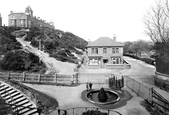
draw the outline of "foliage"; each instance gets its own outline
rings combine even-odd
[[[2,55],[9,51],[11,51],[17,49],[21,49],[21,44],[16,41],[15,37],[12,33],[13,31],[18,30],[21,28],[7,27],[1,27],[0,30],[0,47],[1,51],[0,49],[0,55]]]
[[[58,60],[66,62],[65,61],[76,63],[76,57],[73,57],[75,56],[70,53],[73,52],[74,52],[78,54],[82,54],[83,53],[75,49],[77,48],[80,49],[84,51],[87,44],[87,42],[81,38],[69,32],[64,32],[60,30],[55,30],[47,28],[30,28],[30,33],[29,31],[28,35],[25,40],[30,41],[33,46],[38,47],[40,39],[41,41],[41,43],[44,50],[49,53],[51,57],[55,57]]]
[[[158,79],[160,78],[155,77],[154,82],[154,83],[157,87],[161,87],[160,88],[169,92],[169,82],[166,80]]]
[[[10,106],[6,103],[5,104],[5,100],[1,97],[0,98],[0,111],[1,115],[9,115],[10,114],[15,115],[12,111],[12,107]]]
[[[124,54],[134,55],[138,57],[142,56],[141,55],[141,52],[150,52],[148,51],[152,50],[152,44],[148,44],[150,43],[142,40],[137,40],[139,41],[131,42],[125,42],[124,45]]]
[[[106,93],[106,92],[103,87],[100,89],[100,91],[98,95],[98,100],[101,102],[106,102],[108,98],[107,94]]]
[[[43,67],[44,69],[45,67],[43,63],[39,63],[39,58],[33,54],[32,53],[28,53],[22,50],[16,50],[14,51],[8,51],[8,52],[4,54],[4,58],[0,61],[0,68],[1,70],[16,71],[29,71],[33,72],[44,71]]]
[[[168,0],[162,1],[159,0],[156,5],[157,6],[152,7],[149,11],[145,16],[144,23],[145,23],[147,35],[150,37],[155,44],[154,49],[156,52],[156,56],[162,60],[164,60],[166,63],[169,62],[169,58],[168,60],[169,54],[169,23],[169,11]]]
[[[141,58],[141,60],[148,64],[155,65],[155,60],[151,58]]]
[[[161,58],[156,57],[156,71],[161,73],[168,74],[169,76],[169,62],[164,62],[166,61],[159,59]]]
[[[21,31],[20,32],[21,28],[15,27],[0,27],[0,69],[4,70],[17,71],[22,71],[39,72],[39,71],[43,73],[45,71],[45,67],[43,63],[39,63],[39,58],[33,54],[31,53],[26,53],[22,48],[22,46],[15,38],[19,36],[23,36],[23,35],[27,34],[25,40],[30,41],[31,43],[34,47],[38,47],[39,45],[39,41],[41,40],[42,47],[44,51],[49,53],[50,55],[51,56],[56,58],[57,60],[70,62],[74,63],[78,63],[78,59],[71,53],[75,52],[79,54],[83,54],[80,51],[76,50],[76,48],[84,50],[87,44],[87,42],[81,38],[69,32],[64,32],[60,30],[55,30],[47,28],[39,28],[35,27],[29,28],[29,32],[25,32]]]
[[[108,115],[108,113],[104,113],[99,111],[100,110],[89,110],[87,111],[82,113],[82,115]]]

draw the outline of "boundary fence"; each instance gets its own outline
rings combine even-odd
[[[125,76],[126,86],[141,97],[146,100],[151,104],[152,104],[155,109],[156,107],[156,111],[157,110],[163,115],[169,115],[169,101],[166,99],[161,95],[154,89],[153,88],[146,85],[140,82],[135,80],[135,79],[128,77],[130,76]]]
[[[105,114],[103,115],[123,115],[119,112],[114,110],[107,110],[99,108],[93,107],[74,107],[76,108],[71,108],[63,110],[64,109],[56,109],[58,110],[57,114],[54,115],[82,115],[83,112],[92,111],[90,110],[99,111],[101,112]]]
[[[2,78],[18,81],[29,83],[34,83],[45,84],[60,85],[58,84],[67,85],[77,84],[78,82],[78,78],[77,74],[69,75],[65,75],[57,74],[53,75],[47,74],[31,73],[27,73],[25,72],[21,73],[5,72],[0,72],[0,78]]]

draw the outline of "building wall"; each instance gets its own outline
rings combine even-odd
[[[27,15],[23,13],[13,13],[9,15],[8,18],[9,19],[8,24],[10,26],[23,27],[28,27],[28,23],[29,19]]]
[[[9,26],[24,27],[47,27],[53,29],[55,28],[53,24],[52,26],[51,24],[44,21],[35,17],[33,17],[33,11],[27,11],[27,9],[25,13],[13,13],[12,10],[8,17],[8,24]]]
[[[2,26],[2,18],[0,13],[0,26]]]
[[[89,47],[87,48],[88,54],[88,56],[119,56],[123,55],[123,47]],[[98,48],[98,54],[93,54],[92,52],[92,48]],[[119,53],[112,53],[112,48],[119,48]],[[103,48],[107,48],[107,52],[105,55],[103,52]]]
[[[105,63],[108,64],[123,64],[123,47],[88,47],[87,49],[88,53],[89,63],[98,64],[104,65]],[[119,52],[118,53],[114,53],[112,52],[112,48],[119,48]],[[98,53],[92,53],[92,48],[98,48]],[[103,49],[106,48],[107,48],[107,53],[103,53]],[[106,61],[108,62],[105,62]]]

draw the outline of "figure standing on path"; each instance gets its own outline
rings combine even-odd
[[[92,90],[92,85],[93,85],[90,81],[89,86],[90,90]]]
[[[89,89],[88,81],[86,85],[87,93]]]

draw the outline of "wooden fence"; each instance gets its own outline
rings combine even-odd
[[[31,73],[24,73],[26,72],[21,73],[5,72],[0,72],[0,77],[2,78],[18,81],[30,83],[34,83],[47,84],[60,85],[58,84],[67,85],[77,84],[78,82],[78,78],[77,74],[71,75],[65,75],[57,74],[53,75],[47,74]]]
[[[169,101],[166,99],[161,95],[154,89],[153,88],[146,85],[142,83],[137,81],[134,79],[127,76],[125,76],[126,86],[141,97],[146,100],[156,108],[156,110],[157,110],[163,115],[169,115]]]
[[[82,84],[84,83],[91,82],[97,84],[109,84],[109,78],[114,76],[114,74],[110,73],[80,73],[82,72],[78,73],[79,82]]]

